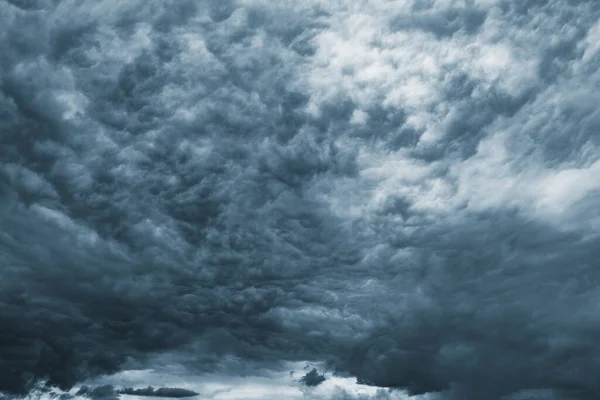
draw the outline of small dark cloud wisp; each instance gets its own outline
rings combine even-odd
[[[168,398],[184,398],[197,396],[199,393],[186,389],[180,388],[166,387],[154,388],[150,386],[143,388],[135,389],[130,387],[119,389],[116,388],[112,385],[88,386],[84,385],[77,391],[77,395],[86,397],[95,400],[115,400],[120,398],[120,395],[129,395],[155,397]]]
[[[313,368],[313,369],[300,378],[300,382],[306,386],[310,387],[314,387],[319,385],[325,381],[326,379],[325,375],[321,374],[319,374],[316,368]]]
[[[121,394],[143,396],[161,397],[168,398],[182,398],[191,397],[199,395],[199,393],[186,389],[165,387],[155,389],[149,385],[148,387],[140,389],[126,388],[118,390],[118,393]]]

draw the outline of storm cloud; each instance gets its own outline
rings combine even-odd
[[[443,400],[596,399],[600,396],[599,368],[600,218],[600,2],[593,0],[394,0],[271,2],[258,0],[96,1],[0,1],[0,324],[0,398],[21,398],[42,387],[65,391],[79,387],[79,396],[141,395],[140,389],[118,392],[111,386],[80,387],[87,381],[129,370],[178,366],[197,378],[216,372],[232,377],[285,368],[288,362],[320,363],[330,375],[381,388],[376,394],[356,396],[340,389],[331,398],[397,399],[411,397]],[[324,386],[316,369],[305,376],[305,386]]]
[[[196,396],[200,394],[187,389],[179,388],[163,387],[155,389],[150,386],[144,388],[136,389],[130,387],[119,389],[109,384],[91,387],[84,384],[76,393],[77,395],[96,400],[104,400],[119,399],[119,394],[151,397],[172,398],[183,398]]]
[[[317,386],[322,383],[326,380],[326,378],[323,374],[319,374],[319,373],[316,368],[313,368],[313,369],[300,378],[300,382],[307,386],[311,387],[312,386]]]
[[[190,390],[179,388],[159,388],[155,389],[150,386],[142,389],[125,388],[118,391],[118,393],[123,394],[135,395],[144,396],[163,397],[170,398],[181,398],[197,396],[199,394]]]

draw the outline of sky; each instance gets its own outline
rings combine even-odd
[[[197,392],[191,399],[240,400],[588,400],[600,398],[600,133],[600,1],[585,0],[0,0],[0,399],[142,400],[135,390],[153,387],[147,394]]]

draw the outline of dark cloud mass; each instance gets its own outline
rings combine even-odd
[[[123,394],[143,396],[161,397],[170,398],[181,398],[197,396],[199,394],[190,390],[179,388],[161,388],[155,389],[151,387],[145,387],[147,388],[140,389],[126,388],[119,390],[119,393]]]
[[[320,385],[322,383],[326,380],[326,378],[323,374],[319,374],[319,373],[316,368],[313,368],[313,369],[300,378],[300,382],[307,386],[311,387]]]
[[[146,1],[0,0],[0,398],[21,398],[45,385],[67,390],[90,379],[131,369],[176,364],[195,376],[217,371],[232,376],[298,362],[322,363],[329,373],[383,388],[369,399],[391,399],[390,388],[441,400],[596,399],[600,396],[599,300],[600,218],[600,2],[593,0],[393,0],[274,2],[256,0]],[[125,395],[184,397],[196,392],[168,387],[118,390],[111,386],[80,387],[78,396],[109,399]],[[301,378],[305,386],[326,386],[325,377],[314,369]],[[342,390],[335,399],[355,398]]]
[[[95,400],[104,400],[119,399],[119,394],[127,395],[151,397],[166,398],[184,398],[197,396],[199,393],[186,389],[180,388],[163,387],[155,389],[150,386],[138,389],[128,388],[117,389],[112,385],[104,385],[91,387],[84,385],[75,393],[78,395]]]
[[[89,387],[84,385],[77,391],[77,395],[83,396],[95,400],[109,400],[118,399],[118,393],[112,385],[105,385],[93,387]]]

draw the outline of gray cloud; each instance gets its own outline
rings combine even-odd
[[[300,383],[301,382],[305,385],[310,387],[315,386],[317,386],[322,383],[326,380],[326,378],[323,374],[319,374],[316,368],[313,368],[313,369],[300,378]]]
[[[84,385],[77,391],[77,395],[83,396],[91,399],[98,400],[119,400],[119,394],[112,385],[105,385],[93,387],[89,387]]]
[[[132,2],[0,1],[0,6],[0,175],[0,392],[21,397],[41,382],[67,389],[90,378],[160,363],[181,365],[198,376],[211,371],[233,374],[280,366],[289,361],[323,362],[335,374],[355,377],[360,383],[390,388],[370,397],[385,399],[402,390],[441,399],[597,398],[600,391],[593,372],[599,368],[595,341],[600,325],[596,313],[600,175],[597,102],[600,8],[595,1],[467,1],[465,6],[446,1],[366,2],[360,5],[310,2],[295,6],[258,1]],[[83,387],[80,395],[101,399],[120,394],[113,387]],[[302,378],[307,386],[317,386],[324,377],[315,369]],[[148,389],[157,397],[180,389]]]
[[[129,388],[116,389],[113,385],[107,384],[106,385],[94,386],[92,387],[84,385],[77,391],[76,395],[96,400],[106,400],[119,399],[121,395],[147,396],[150,397],[175,398],[183,398],[197,396],[199,393],[186,389],[180,388],[162,387],[155,389],[150,386],[140,389]]]
[[[135,395],[142,396],[163,397],[170,398],[180,398],[197,396],[199,394],[190,390],[179,388],[159,388],[155,389],[150,386],[142,389],[125,388],[118,391],[121,394]]]
[[[411,13],[397,16],[393,21],[391,25],[392,31],[399,30],[410,30],[417,29],[432,33],[436,38],[441,38],[447,36],[451,36],[459,31],[463,31],[468,34],[475,34],[484,22],[486,17],[485,10],[470,7],[452,8],[431,11],[418,7],[414,7]]]

